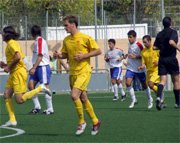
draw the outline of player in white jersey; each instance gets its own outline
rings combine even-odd
[[[39,82],[40,84],[44,83],[48,89],[49,87],[51,73],[50,66],[50,62],[48,50],[48,46],[46,42],[41,36],[41,30],[39,26],[35,25],[31,28],[31,33],[33,38],[35,41],[35,46],[33,50],[33,55],[32,59],[33,67],[29,70],[30,77],[29,81],[28,86],[30,90],[34,89],[37,83]],[[45,110],[44,109],[43,114],[53,114],[54,112],[53,106],[52,103],[52,96],[48,96],[46,93],[45,97],[47,106],[47,110]],[[28,113],[33,114],[35,114],[40,112],[41,110],[41,106],[38,97],[38,95],[35,95],[32,99],[35,107]]]
[[[107,62],[110,69],[111,79],[114,90],[114,96],[113,101],[115,101],[119,99],[118,93],[118,89],[119,87],[122,96],[121,97],[121,101],[124,101],[126,96],[126,95],[123,89],[122,84],[123,75],[122,72],[122,61],[124,58],[124,54],[122,50],[115,48],[115,41],[114,39],[110,39],[109,38],[108,43],[110,49],[106,52],[105,57],[105,61]]]
[[[129,107],[129,108],[133,108],[135,104],[137,104],[138,103],[136,98],[135,95],[133,87],[131,85],[134,77],[137,77],[140,81],[142,86],[146,91],[146,92],[148,99],[148,109],[152,108],[152,105],[153,99],[152,99],[150,90],[147,85],[146,82],[146,78],[145,69],[142,69],[138,71],[138,67],[142,64],[141,56],[141,52],[143,49],[144,48],[142,44],[137,41],[136,40],[136,32],[134,30],[130,30],[128,33],[128,38],[129,42],[128,47],[128,54],[124,57],[128,57],[127,67],[126,76],[126,85],[131,97],[132,101]]]

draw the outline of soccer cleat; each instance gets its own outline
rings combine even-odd
[[[52,93],[50,89],[46,88],[47,87],[43,84],[40,85],[42,89],[41,91],[48,94],[50,96],[52,96]]]
[[[157,97],[156,102],[156,106],[157,110],[161,110],[162,108],[162,104],[159,97]]]
[[[153,106],[153,98],[151,97],[148,101],[148,107],[146,108],[151,109]]]
[[[17,124],[16,120],[15,122],[11,122],[10,120],[8,121],[3,125],[1,126],[3,127],[14,126],[18,125]]]
[[[99,128],[101,124],[101,121],[99,119],[98,122],[96,125],[93,125],[93,128],[91,132],[91,135],[96,135],[98,132]]]
[[[48,110],[44,110],[42,114],[48,115],[53,114],[55,113]]]
[[[126,94],[123,96],[121,96],[121,101],[123,102],[126,98]]]
[[[174,108],[179,109],[180,109],[180,105],[176,104],[175,103]]]
[[[151,109],[153,106],[153,102],[151,101],[149,102],[148,103],[148,109]]]
[[[37,109],[36,108],[32,109],[29,113],[30,114],[36,114],[41,112],[41,109]]]
[[[75,134],[77,135],[77,136],[82,134],[84,131],[86,127],[86,121],[84,124],[80,124],[79,123],[78,128]]]
[[[139,103],[136,101],[134,102],[133,100],[129,106],[129,108],[134,108],[134,105]]]
[[[113,101],[116,101],[120,98],[118,96],[114,96]]]

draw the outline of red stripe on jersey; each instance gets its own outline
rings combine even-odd
[[[41,55],[42,53],[42,38],[39,38],[38,41],[38,54]]]
[[[139,42],[136,43],[142,52],[143,48],[143,47],[141,43]]]

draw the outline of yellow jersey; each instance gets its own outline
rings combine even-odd
[[[74,60],[74,56],[79,54],[79,52],[83,53],[84,54],[88,53],[94,50],[97,50],[99,47],[96,42],[93,38],[87,35],[80,32],[79,32],[74,35],[70,35],[65,38],[63,42],[63,49],[62,47],[61,52],[67,54],[69,59],[69,74],[72,75],[76,75],[81,74],[86,72],[90,72],[92,71],[91,69],[90,62],[90,58],[82,59],[84,60],[78,61]]]
[[[153,72],[158,71],[158,65],[154,65],[154,61],[159,61],[159,50],[153,50],[153,47],[149,48],[145,48],[143,49],[141,55],[142,53],[142,64],[143,62],[146,66],[147,73],[148,72]]]
[[[10,70],[10,74],[11,73],[21,68],[25,68],[26,70],[26,67],[23,61],[24,55],[19,44],[19,43],[12,39],[8,41],[7,44],[6,50],[5,53],[8,67],[10,65],[14,59],[14,56],[16,52],[19,52],[21,57],[20,61]]]

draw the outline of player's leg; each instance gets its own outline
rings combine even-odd
[[[118,86],[116,81],[117,80],[112,78],[111,80],[113,89],[114,89],[114,96],[113,101],[115,101],[119,99],[118,92]]]
[[[119,99],[118,92],[118,86],[116,81],[117,75],[116,69],[117,70],[116,68],[112,68],[110,69],[111,79],[112,85],[114,92],[114,96],[113,101],[115,101]]]
[[[170,76],[172,77],[172,81],[174,86],[173,92],[174,90],[175,100],[175,108],[180,108],[180,83],[178,82],[180,82],[179,78],[179,74],[174,75]]]
[[[82,92],[80,89],[73,87],[72,88],[71,93],[71,97],[75,105],[75,107],[78,117],[78,121],[79,119],[78,124],[78,128],[76,132],[76,135],[81,135],[84,131],[86,127],[86,123],[84,119],[83,107],[82,103],[80,99],[80,96]]]
[[[91,133],[92,135],[96,135],[98,132],[99,126],[100,128],[101,121],[99,120],[98,119],[95,114],[93,107],[87,96],[87,92],[85,91],[83,91],[80,97],[82,102],[84,106],[84,108],[86,112],[90,118],[93,124],[93,128]]]
[[[136,99],[133,87],[131,86],[132,84],[133,79],[135,75],[132,71],[128,70],[126,72],[126,85],[129,93],[132,100],[131,105],[130,103],[129,108],[133,108],[136,103],[137,105],[137,99]]]
[[[170,75],[171,73],[172,81],[174,86],[173,90],[174,90],[175,99],[176,105],[175,103],[175,108],[180,108],[180,79],[179,68],[179,64],[177,58],[173,58],[170,62],[172,64],[168,64],[169,68],[168,68]]]
[[[79,87],[78,78],[76,75],[71,75],[70,74],[69,79],[71,90],[71,97],[75,105],[75,107],[78,117],[78,128],[75,134],[77,135],[81,135],[84,131],[86,126],[86,123],[84,119],[83,107],[82,103],[80,99],[80,96],[82,92],[79,88],[75,88],[78,87]]]
[[[35,95],[41,91],[45,92],[49,92],[50,96],[51,94],[51,93],[43,84],[38,86],[38,87],[28,92],[26,92],[27,90],[27,74],[26,70],[22,68],[22,69],[19,70],[13,73],[13,79],[12,77],[13,86],[15,97],[15,99],[18,104],[22,104],[23,103],[27,100],[32,98]]]
[[[161,75],[160,78],[160,82],[158,86],[157,97],[156,102],[156,106],[157,110],[161,110],[162,106],[161,100],[164,87],[166,83],[167,77],[166,75]]]
[[[147,86],[146,81],[146,75],[143,71],[143,73],[137,73],[137,77],[138,77],[141,83],[143,89],[145,89],[148,101],[148,109],[152,108],[153,104],[153,97],[152,99],[150,88]]]
[[[122,66],[121,68],[120,66],[119,70],[118,77],[116,81],[118,85],[121,95],[121,101],[124,101],[126,97],[126,95],[123,89],[122,83],[123,81]]]
[[[45,94],[46,103],[47,107],[47,110],[45,110],[44,109],[43,114],[49,115],[50,114],[54,114],[54,110],[52,100],[52,96],[50,96],[47,94]],[[46,84],[46,88],[50,89],[49,88],[49,84]]]
[[[51,70],[49,65],[45,65],[47,66],[40,66],[37,71],[37,74],[40,84],[44,84],[47,89],[50,89],[50,85],[48,84],[50,84]],[[43,111],[43,114],[50,115],[48,114],[53,114],[54,112],[52,100],[52,96],[49,96],[46,92],[45,97],[47,108],[47,109]]]
[[[35,114],[40,113],[41,109],[41,106],[38,98],[38,94],[36,94],[32,99],[32,100],[34,104],[34,108],[28,113],[31,114]],[[31,78],[33,77],[31,75],[29,82],[28,81],[28,86],[29,90],[33,90],[38,82]]]
[[[162,106],[161,100],[164,87],[166,83],[168,70],[169,66],[168,68],[168,64],[171,64],[172,60],[170,63],[169,60],[165,60],[160,58],[158,64],[158,74],[160,77],[160,83],[158,84],[158,88],[156,102],[156,106],[157,110],[161,110]]]
[[[126,95],[123,88],[122,84],[122,80],[120,79],[121,80],[117,80],[117,82],[121,95],[121,101],[124,101],[126,99]]]
[[[154,72],[150,74],[147,73],[147,77],[146,81],[148,82],[148,85],[150,88],[151,89],[154,91],[156,96],[157,96],[158,84],[159,86],[160,80],[160,75],[159,77],[158,72]],[[167,106],[165,101],[164,100],[164,93],[162,92],[161,98],[162,108],[166,108]]]
[[[1,126],[12,126],[10,125],[16,126],[17,124],[17,123],[14,112],[14,107],[12,99],[13,92],[13,88],[6,88],[4,94],[5,104],[6,102],[6,108],[8,112],[10,120],[3,125]]]

